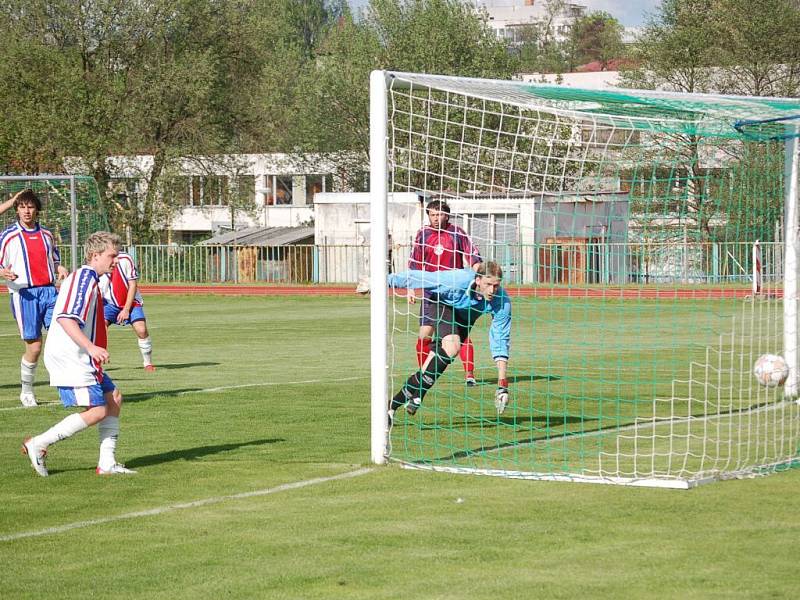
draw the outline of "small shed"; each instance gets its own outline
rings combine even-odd
[[[226,231],[200,243],[203,246],[211,246],[208,256],[208,269],[210,277],[215,281],[260,282],[290,283],[315,281],[316,277],[314,265],[314,227],[251,227],[239,230]]]

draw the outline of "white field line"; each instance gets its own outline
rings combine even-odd
[[[265,387],[282,385],[296,385],[320,383],[333,382],[341,382],[354,381],[368,378],[370,376],[364,376],[360,377],[354,377],[331,379],[319,379],[292,381],[274,382],[267,382],[224,386],[180,392],[176,395],[181,395],[207,393],[213,393],[228,390],[255,387]],[[21,405],[7,407],[0,407],[0,411],[19,410],[31,409],[36,407],[25,407]],[[40,405],[46,406],[49,405],[56,406],[60,406],[60,402],[45,402]]]
[[[212,393],[220,391],[253,387],[258,387],[307,384],[333,382],[345,382],[366,379],[370,376],[362,376],[360,377],[354,377],[331,379],[317,379],[282,382],[267,382],[216,387],[190,391],[180,392],[178,395],[201,393]]]
[[[259,490],[209,498],[188,502],[168,505],[150,509],[101,518],[75,522],[39,530],[29,531],[0,536],[0,542],[7,542],[27,538],[57,534],[76,529],[83,528],[125,520],[156,516],[180,510],[208,506],[232,500],[237,500],[263,496],[302,488],[338,480],[347,479],[370,473],[375,469],[365,467],[352,471],[332,476],[316,478],[279,485],[275,487]]]

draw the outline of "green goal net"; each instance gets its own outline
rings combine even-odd
[[[42,210],[39,216],[39,222],[53,233],[61,254],[62,265],[74,268],[82,263],[82,253],[80,249],[87,236],[96,231],[109,229],[108,220],[96,181],[93,177],[87,176],[57,175],[37,175],[35,176],[0,176],[0,202],[4,202],[21,190],[32,189],[38,196],[42,204]],[[13,222],[17,218],[12,207],[0,217],[0,223],[4,227]]]
[[[526,478],[691,488],[704,481],[767,473],[796,459],[800,440],[800,408],[797,403],[797,273],[798,100],[681,94],[627,90],[584,90],[564,87],[401,73],[382,73],[372,79],[373,295],[373,459],[395,461],[408,467]],[[384,271],[406,272],[418,230],[428,224],[424,206],[436,199],[450,206],[450,223],[461,228],[477,246],[484,261],[495,261],[503,268],[503,286],[512,303],[511,347],[508,368],[509,405],[499,414],[494,404],[498,375],[489,344],[490,315],[479,317],[470,334],[475,351],[475,386],[466,386],[462,361],[457,356],[428,391],[415,414],[399,409],[387,436],[386,403],[418,370],[419,302],[411,304],[404,289],[389,289],[384,304]],[[753,369],[764,354],[779,358],[759,363],[758,378]]]

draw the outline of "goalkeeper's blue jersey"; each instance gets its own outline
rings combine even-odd
[[[476,311],[482,314],[490,313],[492,317],[492,324],[490,328],[490,349],[494,359],[508,358],[510,346],[511,318],[511,301],[502,286],[490,302],[475,290],[476,272],[470,268],[461,270],[433,271],[411,270],[389,275],[388,280],[389,286],[395,288],[426,289],[435,295],[433,299],[453,307],[454,309]]]

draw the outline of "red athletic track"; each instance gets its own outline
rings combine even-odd
[[[620,299],[711,299],[744,298],[751,296],[753,291],[749,288],[685,288],[677,289],[655,288],[621,288],[617,287],[601,288],[521,288],[511,287],[506,289],[512,298],[517,297],[593,298]],[[355,285],[343,286],[284,286],[232,285],[220,284],[218,285],[143,285],[139,288],[146,295],[197,295],[256,296],[356,296]],[[777,290],[768,296],[774,298],[782,298],[782,291]],[[0,286],[0,291],[6,291],[5,286]],[[404,291],[396,290],[395,293],[404,294]]]
[[[344,287],[316,286],[262,286],[228,285],[219,285],[141,285],[140,289],[144,295],[189,294],[260,296],[279,296],[294,295],[317,296],[350,296],[355,295],[355,285]]]

